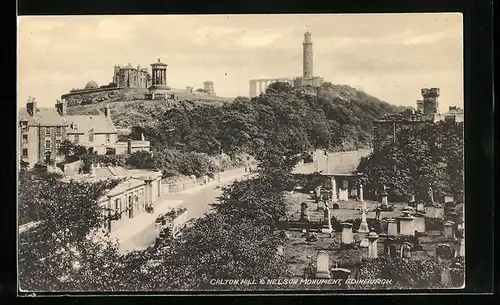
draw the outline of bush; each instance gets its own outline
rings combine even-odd
[[[381,258],[366,260],[361,265],[357,275],[357,279],[392,279],[392,283],[377,285],[369,285],[369,289],[400,289],[417,288],[424,289],[438,288],[442,287],[441,280],[441,274],[444,266],[437,263],[433,260],[408,260],[397,257],[381,257]]]

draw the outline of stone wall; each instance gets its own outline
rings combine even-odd
[[[66,100],[68,107],[101,103],[131,100],[138,99],[144,99],[145,92],[146,94],[148,89],[144,89],[116,88],[101,88],[99,89],[94,89],[90,90],[80,91],[73,93],[66,94],[61,96],[62,99]]]

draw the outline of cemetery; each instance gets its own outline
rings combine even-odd
[[[390,202],[385,185],[379,193],[379,200],[364,199],[362,186],[344,191],[343,195],[339,197],[339,192],[322,184],[311,192],[301,192],[295,191],[287,194],[288,213],[279,223],[280,236],[284,241],[285,246],[278,251],[285,257],[293,278],[330,279],[342,279],[342,284],[300,286],[300,289],[375,289],[386,288],[390,289],[405,288],[409,285],[419,286],[418,282],[404,279],[412,272],[410,266],[430,266],[429,280],[435,288],[448,287],[462,287],[464,280],[464,258],[465,252],[463,203],[457,203],[448,195],[442,203],[418,201],[416,203],[413,196],[408,202]],[[378,271],[376,266],[386,263],[399,271],[394,276],[388,272]],[[364,285],[371,280],[373,285]],[[430,284],[421,282],[422,287]]]

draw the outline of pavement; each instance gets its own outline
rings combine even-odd
[[[131,219],[123,223],[111,233],[112,237],[118,239],[120,245],[119,250],[123,252],[142,250],[154,244],[159,232],[155,225],[155,221],[159,214],[167,212],[172,208],[183,207],[187,208],[187,219],[198,218],[202,216],[211,209],[210,204],[214,203],[221,194],[222,190],[215,187],[229,184],[235,180],[241,180],[244,175],[239,174],[222,179],[220,183],[213,181],[207,184],[194,187],[185,191],[163,195],[155,206],[154,213],[142,213]]]

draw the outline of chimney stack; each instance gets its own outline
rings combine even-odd
[[[66,117],[67,106],[67,102],[63,99],[62,101],[58,101],[55,105],[56,108],[58,112],[61,116]]]
[[[104,111],[104,113],[105,117],[110,119],[111,118],[110,115],[110,110],[109,105],[106,105]]]
[[[29,115],[34,116],[37,111],[37,104],[34,97],[29,96],[26,106],[27,110]]]

